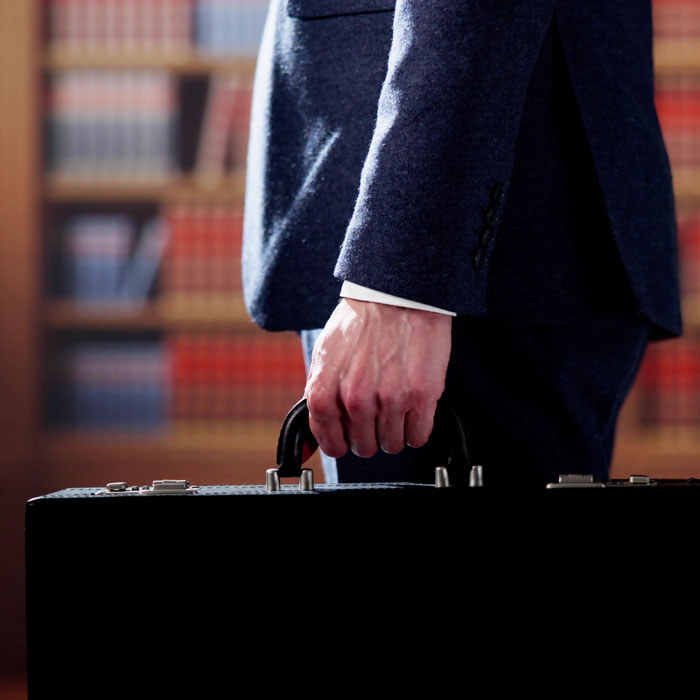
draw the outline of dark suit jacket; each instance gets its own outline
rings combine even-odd
[[[244,217],[243,274],[245,300],[252,319],[269,331],[322,327],[335,306],[342,279],[488,321],[565,322],[636,314],[653,322],[652,339],[681,334],[676,227],[670,169],[654,105],[650,0],[272,0],[258,57],[253,96]]]

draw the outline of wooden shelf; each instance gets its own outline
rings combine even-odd
[[[680,72],[700,72],[700,39],[655,39],[654,44],[654,66],[657,74],[666,74]]]
[[[700,202],[700,168],[673,168],[673,183],[675,196],[679,200],[688,200]]]
[[[631,474],[643,474],[651,476],[669,478],[679,478],[700,477],[700,430],[686,430],[674,429],[665,431],[660,429],[649,429],[634,435],[629,434],[621,437],[616,446],[611,473],[618,478],[625,478]]]
[[[229,297],[202,297],[198,299],[191,296],[182,300],[163,298],[158,304],[159,312],[164,326],[169,328],[186,327],[228,327],[235,328],[237,332],[246,331],[264,333],[261,329],[254,324],[246,312],[242,294]]]
[[[684,326],[684,337],[688,338],[692,336],[696,338],[700,336],[700,299],[694,299],[686,297],[682,300],[682,314]]]
[[[58,451],[65,455],[76,457],[103,455],[109,460],[129,454],[147,454],[154,450],[208,452],[254,452],[275,448],[284,414],[279,421],[234,421],[217,423],[210,420],[200,426],[195,425],[178,427],[153,432],[120,430],[99,431],[79,430],[53,430],[45,433],[45,447],[49,452]]]
[[[120,69],[160,69],[170,71],[179,75],[206,75],[216,72],[231,72],[251,78],[254,76],[257,55],[249,54],[228,57],[210,56],[184,51],[171,54],[147,54],[116,52],[82,52],[54,46],[48,50],[43,58],[43,68],[50,71],[80,68]],[[679,71],[700,71],[700,41],[696,39],[655,39],[654,44],[654,64],[657,73],[666,73]]]
[[[192,177],[178,174],[159,180],[110,179],[98,176],[82,179],[48,175],[44,180],[44,199],[54,203],[87,202],[158,202],[165,203],[194,202],[198,201],[232,203],[243,206],[245,187],[245,171],[243,170],[211,183]]]
[[[48,328],[62,330],[117,330],[128,329],[141,330],[160,329],[162,321],[156,305],[151,302],[140,307],[125,305],[104,304],[99,303],[82,305],[71,301],[50,301],[45,305],[44,322]]]
[[[265,469],[274,466],[280,423],[241,423],[232,424],[227,431],[209,429],[205,431],[165,431],[161,433],[114,432],[94,433],[87,431],[49,432],[42,439],[41,452],[48,471],[44,478],[53,489],[74,485],[99,485],[114,480],[124,480],[132,484],[148,483],[151,479],[166,478],[186,478],[192,483],[264,483]]]
[[[82,52],[54,46],[49,48],[43,60],[43,67],[50,71],[80,68],[97,69],[155,69],[166,70],[179,75],[206,75],[219,72],[235,73],[251,79],[254,75],[256,60],[256,55],[243,54],[238,56],[209,56],[191,52],[179,52],[171,54],[152,54],[116,52]]]
[[[45,433],[40,440],[39,451],[46,469],[42,479],[47,491],[78,485],[91,486],[104,484],[109,481],[124,480],[131,484],[144,484],[159,478],[184,478],[195,484],[211,484],[264,483],[266,469],[275,466],[277,443],[283,415],[279,421],[240,421],[214,429],[210,426],[201,430],[175,430],[152,434],[125,432],[92,433],[79,431],[52,431]],[[305,464],[314,470],[316,482],[322,482],[323,478],[319,458],[317,453]]]
[[[175,175],[161,181],[94,180],[49,176],[44,181],[44,197],[46,201],[54,203],[97,203],[106,202],[133,203],[156,202],[160,203],[209,202],[231,203],[243,206],[245,191],[245,171],[231,175],[218,182],[206,185],[193,178]],[[673,172],[674,193],[678,200],[700,202],[700,168],[675,168]]]
[[[68,330],[109,331],[168,330],[181,328],[192,329],[230,329],[239,332],[262,332],[250,319],[245,310],[242,297],[240,294],[229,297],[202,297],[199,301],[177,302],[164,299],[139,305],[105,303],[81,304],[68,300],[53,300],[45,303],[43,318],[46,327],[57,331]]]

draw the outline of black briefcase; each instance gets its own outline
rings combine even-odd
[[[527,492],[488,489],[488,471],[471,463],[468,436],[455,413],[441,403],[436,414],[435,439],[445,444],[443,464],[436,466],[435,484],[406,483],[314,485],[312,472],[303,469],[304,450],[313,442],[304,401],[290,411],[280,433],[276,468],[268,471],[261,486],[196,486],[185,481],[163,480],[144,487],[115,482],[104,487],[70,488],[28,501],[26,512],[26,541],[29,698],[130,696],[164,698],[189,686],[196,697],[215,697],[242,673],[279,689],[286,687],[289,678],[279,669],[308,665],[310,652],[331,671],[341,659],[386,660],[388,650],[417,648],[429,638],[463,626],[475,634],[478,617],[492,621],[521,603],[529,589],[528,609],[556,604],[560,591],[585,579],[638,560],[638,542],[651,543],[683,499],[658,496],[688,490],[652,488],[659,483],[637,477],[622,488],[589,488],[584,477],[565,477],[560,487]],[[687,513],[700,491],[691,488],[693,498],[683,501]],[[635,533],[621,548],[618,534]]]
[[[304,400],[291,409],[282,426],[277,452],[277,467],[261,475],[261,485],[200,486],[181,480],[161,480],[144,487],[114,482],[103,487],[71,488],[29,500],[26,510],[26,548],[29,697],[101,697],[109,689],[147,698],[154,687],[162,697],[195,678],[200,692],[206,680],[209,693],[219,692],[228,668],[268,676],[270,648],[277,650],[288,664],[306,648],[299,641],[311,633],[318,641],[314,653],[339,648],[349,639],[347,632],[360,627],[366,638],[369,626],[401,610],[402,600],[416,599],[420,579],[442,577],[456,561],[445,551],[450,535],[466,527],[458,502],[470,479],[478,486],[479,469],[470,464],[468,438],[456,414],[443,404],[437,408],[435,436],[445,443],[443,465],[436,465],[436,483],[314,484],[312,471],[303,468],[304,455],[315,448]],[[396,633],[407,621],[398,614],[391,628]],[[432,599],[426,586],[418,597],[427,603]]]

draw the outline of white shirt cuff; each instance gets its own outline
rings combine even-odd
[[[357,300],[379,303],[416,309],[449,315],[456,316],[456,313],[432,306],[374,290],[356,284],[346,280],[344,281],[340,292],[340,296]]]

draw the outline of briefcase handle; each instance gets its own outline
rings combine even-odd
[[[277,450],[277,470],[279,477],[300,477],[302,472],[302,464],[317,450],[318,444],[309,427],[309,413],[306,400],[304,397],[293,406],[285,418],[281,428]],[[447,448],[447,456],[445,462],[452,483],[461,483],[468,477],[471,466],[471,450],[467,432],[459,416],[444,399],[440,399],[437,404],[434,420],[434,428],[428,443],[438,443],[443,448]]]

